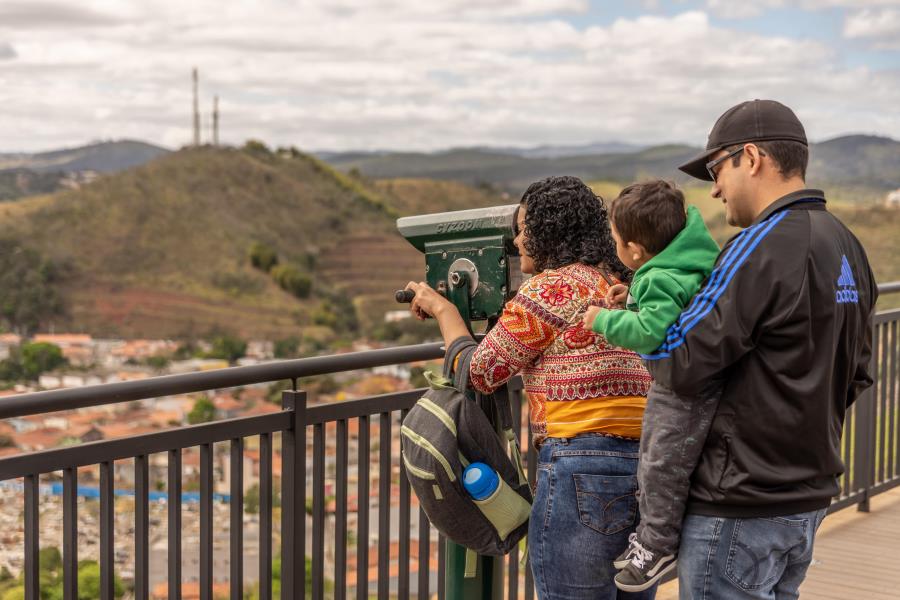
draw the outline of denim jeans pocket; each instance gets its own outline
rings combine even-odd
[[[579,516],[582,524],[604,535],[612,535],[634,526],[637,514],[637,478],[633,476],[617,476],[573,473]]]
[[[725,570],[727,577],[736,585],[746,591],[756,590],[772,584],[780,578],[786,567],[792,550],[806,543],[806,535],[810,519],[795,519],[779,517],[762,518],[736,519]]]

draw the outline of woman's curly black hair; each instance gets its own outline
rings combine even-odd
[[[524,244],[538,271],[557,268],[576,262],[594,266],[602,265],[623,281],[629,279],[631,273],[618,259],[610,229],[605,202],[577,177],[569,176],[555,176],[541,180],[530,185],[523,195],[520,204],[526,207],[525,222],[527,233]]]

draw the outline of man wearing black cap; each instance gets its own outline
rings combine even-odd
[[[691,397],[718,383],[724,389],[690,485],[678,561],[681,599],[795,598],[812,557],[814,534],[838,489],[837,480],[844,468],[840,455],[840,440],[845,411],[873,380],[867,370],[871,352],[872,314],[878,291],[864,251],[856,237],[826,209],[824,193],[805,186],[808,147],[804,127],[789,108],[772,100],[752,100],[728,109],[713,126],[704,153],[679,168],[695,178],[713,182],[711,195],[723,202],[728,223],[744,229],[725,245],[710,277],[670,330],[665,343],[645,360],[656,383],[649,393]]]

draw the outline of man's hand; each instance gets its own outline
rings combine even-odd
[[[619,308],[625,308],[629,289],[627,285],[623,284],[615,284],[609,288],[606,297],[606,301],[609,306]]]
[[[590,331],[592,328],[595,319],[602,309],[601,307],[595,306],[590,306],[585,313],[582,320],[582,327]]]

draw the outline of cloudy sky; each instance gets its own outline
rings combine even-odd
[[[669,0],[622,2],[599,0],[159,0],[0,0],[0,152],[45,150],[103,139],[137,138],[175,148],[191,141],[191,67],[200,68],[202,108],[206,127],[214,93],[220,96],[222,141],[236,144],[253,137],[274,145],[295,145],[304,149],[392,149],[431,150],[457,146],[573,144],[615,140],[643,144],[674,142],[703,144],[714,119],[732,104],[754,97],[779,99],[795,109],[814,141],[854,132],[900,137],[900,0]]]

